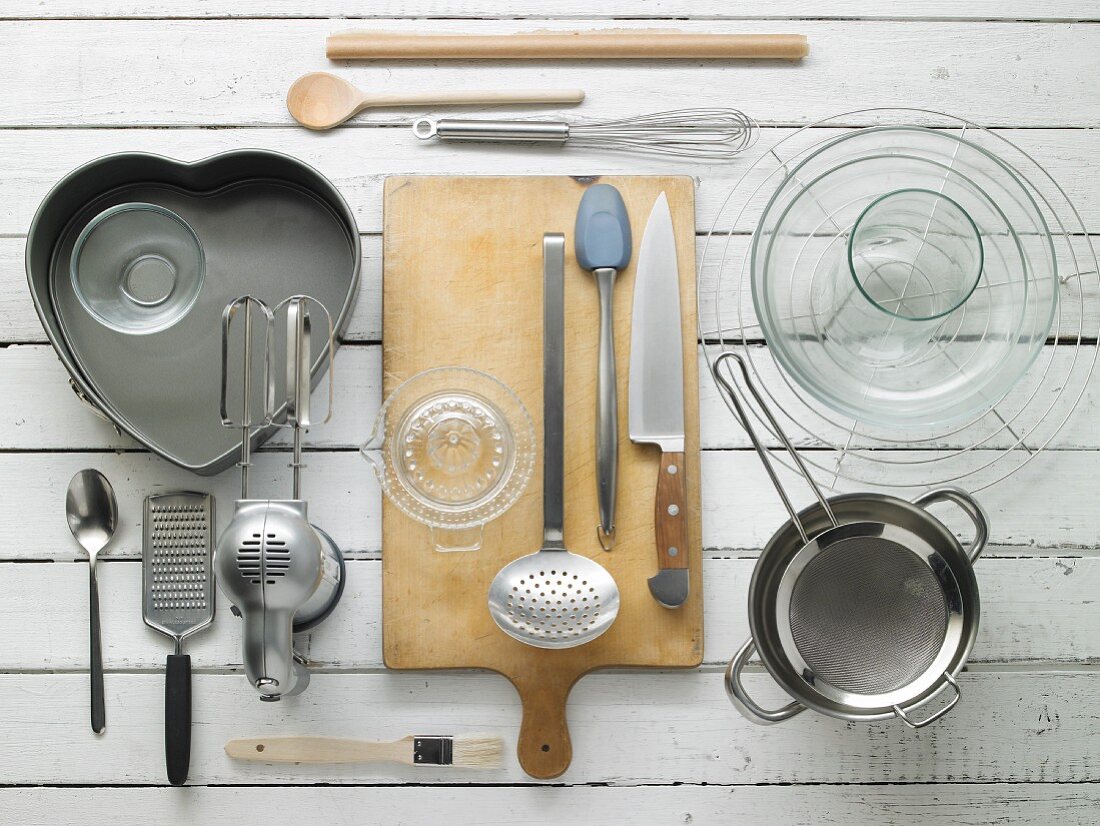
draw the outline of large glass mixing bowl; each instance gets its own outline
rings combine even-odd
[[[782,367],[814,398],[843,415],[885,426],[931,425],[954,421],[995,405],[1026,372],[1045,344],[1057,303],[1056,262],[1048,228],[1028,189],[996,156],[950,132],[910,126],[861,129],[827,142],[789,170],[762,213],[751,249],[753,304],[768,343]]]

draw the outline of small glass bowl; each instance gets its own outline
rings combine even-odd
[[[403,512],[431,528],[435,549],[441,551],[480,549],[482,527],[508,510],[525,490],[533,471],[536,452],[534,427],[525,406],[509,388],[487,373],[463,367],[443,367],[420,372],[397,387],[383,403],[371,437],[362,448],[363,455],[371,461],[385,495]]]
[[[70,274],[75,293],[83,307],[100,323],[121,333],[143,335],[161,331],[175,324],[189,312],[197,299],[205,277],[205,257],[200,241],[191,227],[172,211],[150,203],[123,203],[101,212],[86,225],[77,238],[70,261]]]

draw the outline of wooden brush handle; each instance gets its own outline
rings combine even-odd
[[[226,743],[225,752],[230,758],[252,762],[275,763],[338,763],[383,762],[412,763],[412,739],[408,738],[392,742],[373,742],[340,738],[302,736],[296,737],[244,738],[231,740]]]
[[[672,31],[608,32],[575,32],[492,35],[410,34],[389,32],[349,31],[330,35],[325,46],[329,59],[568,59],[576,58],[771,59],[798,60],[809,54],[806,36],[793,34],[686,34]]]

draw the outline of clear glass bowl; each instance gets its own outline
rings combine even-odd
[[[75,293],[83,307],[103,325],[123,333],[140,335],[154,333],[170,327],[186,315],[197,299],[205,277],[205,257],[200,241],[190,226],[172,211],[150,203],[124,203],[105,210],[92,219],[79,234],[71,255],[70,274]]]
[[[779,364],[815,399],[848,417],[885,426],[933,425],[956,420],[994,406],[1025,373],[1043,347],[1057,307],[1057,274],[1052,242],[1043,215],[1026,187],[998,157],[951,133],[909,126],[862,129],[827,142],[789,170],[762,213],[751,249],[753,303],[761,326]]]
[[[525,490],[532,474],[536,453],[535,431],[528,412],[517,396],[506,386],[487,373],[463,367],[443,367],[420,372],[397,387],[382,405],[372,435],[361,451],[371,461],[386,497],[407,515],[431,528],[436,550],[478,550],[483,526],[508,510]]]

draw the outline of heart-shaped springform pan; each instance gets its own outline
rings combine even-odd
[[[28,236],[26,266],[30,290],[45,331],[70,375],[75,390],[123,430],[165,459],[202,475],[212,475],[234,464],[240,448],[240,431],[222,427],[219,412],[221,357],[220,315],[228,301],[252,293],[272,306],[292,294],[306,293],[322,301],[332,314],[339,332],[345,330],[358,289],[362,254],[354,216],[337,189],[315,169],[289,156],[265,150],[235,150],[190,163],[144,153],[123,153],[103,157],[81,166],[55,185],[38,209]],[[70,274],[70,262],[79,236],[94,218],[113,206],[129,203],[152,204],[172,212],[193,229],[203,251],[205,273],[197,298],[180,320],[163,329],[139,335],[104,324],[78,298]],[[312,380],[315,387],[327,367],[324,324],[314,324]],[[273,427],[254,434],[256,446],[272,434]],[[259,387],[261,360],[256,358],[254,386]],[[275,363],[273,373],[281,385],[285,372]],[[282,352],[283,329],[278,329],[277,353]]]

